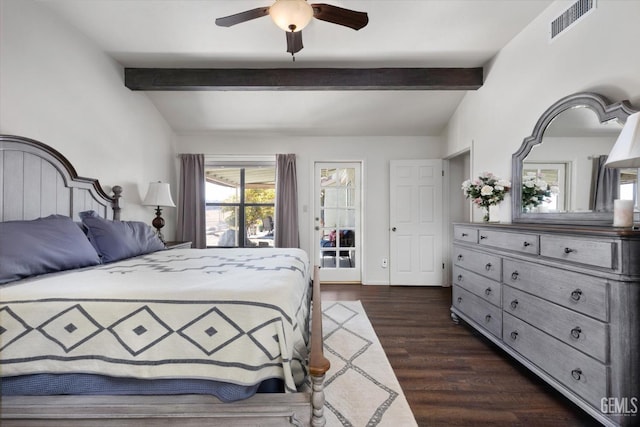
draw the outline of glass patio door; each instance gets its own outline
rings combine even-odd
[[[324,162],[315,164],[315,197],[314,210],[315,262],[322,267],[320,271],[321,280],[327,282],[361,282],[361,234],[360,230],[361,216],[361,163]]]

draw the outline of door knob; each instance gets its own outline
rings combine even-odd
[[[398,229],[396,227],[392,227],[392,231],[394,232]]]

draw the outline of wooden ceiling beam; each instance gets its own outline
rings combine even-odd
[[[251,69],[151,68],[125,68],[125,86],[132,90],[149,91],[199,91],[304,90],[475,90],[483,85],[483,68],[476,68],[297,68]]]

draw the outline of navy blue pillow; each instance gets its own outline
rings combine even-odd
[[[103,263],[111,262],[165,249],[164,243],[159,239],[152,228],[144,222],[130,221],[113,221],[107,220],[96,215],[94,211],[86,211],[80,213],[84,227],[86,227],[89,240],[100,256]]]
[[[28,221],[10,221],[0,223],[0,284],[36,275],[95,265],[100,263],[100,258],[78,225],[68,217],[59,215],[52,215],[47,217]]]

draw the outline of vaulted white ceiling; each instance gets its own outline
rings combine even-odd
[[[329,4],[369,13],[369,25],[358,31],[314,19],[303,31],[304,49],[296,55],[295,64],[286,50],[285,34],[267,16],[228,28],[215,26],[215,18],[271,4],[268,0],[38,0],[89,37],[105,52],[126,67],[284,68],[321,67],[481,67],[550,4],[550,0],[325,0]],[[212,92],[149,92],[148,95],[176,132],[230,132],[285,135],[343,135],[416,136],[440,134],[466,92],[462,91],[216,91]]]

